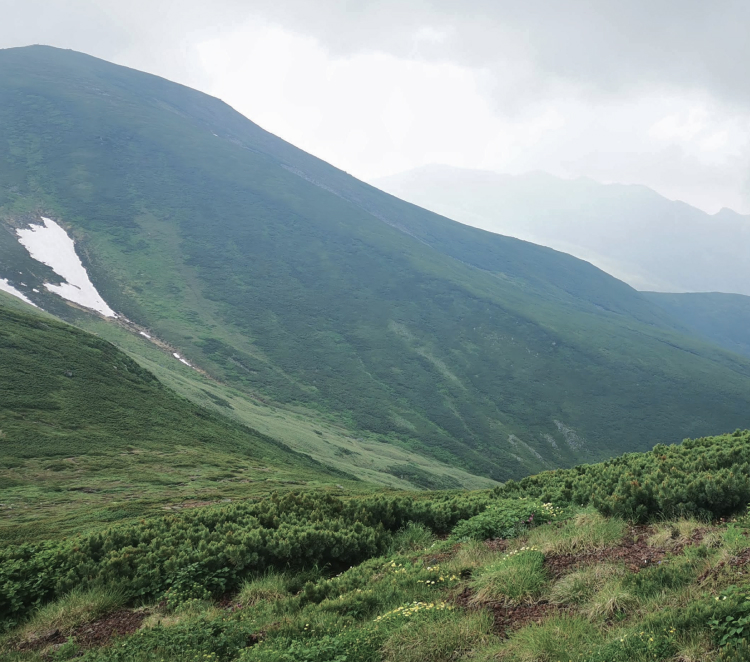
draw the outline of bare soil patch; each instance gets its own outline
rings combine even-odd
[[[520,628],[531,623],[541,623],[544,618],[553,612],[559,611],[563,608],[545,601],[529,604],[507,605],[500,603],[488,603],[481,606],[471,604],[472,590],[465,586],[461,592],[453,596],[452,602],[456,605],[465,609],[486,609],[492,612],[494,624],[493,632],[503,639],[512,631]]]
[[[545,565],[553,577],[557,577],[587,565],[598,564],[604,562],[621,562],[632,572],[637,572],[642,569],[658,563],[664,559],[668,551],[678,551],[659,547],[650,547],[647,542],[653,531],[649,526],[638,526],[630,528],[624,541],[617,545],[603,549],[575,554],[550,555],[545,558]]]
[[[484,541],[485,546],[489,548],[492,552],[501,552],[506,550],[508,546],[509,541],[505,539],[498,538],[496,539],[488,540]]]
[[[39,633],[18,645],[18,650],[36,650],[65,643],[69,637],[73,638],[80,649],[84,650],[107,645],[114,638],[131,634],[138,630],[148,613],[147,611],[131,611],[123,609],[91,622],[76,627],[69,631],[53,630]]]

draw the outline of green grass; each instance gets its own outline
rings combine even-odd
[[[344,474],[330,470],[270,438],[186,400],[161,384],[153,375],[108,342],[46,316],[0,305],[0,530],[3,544],[61,535],[167,510],[177,510],[203,503],[258,496],[277,489],[357,484]]]
[[[395,489],[429,488],[434,489],[461,487],[479,489],[496,485],[495,481],[471,474],[457,467],[414,452],[392,440],[389,444],[376,435],[365,432],[356,433],[317,410],[277,403],[267,404],[250,397],[243,391],[184,367],[155,346],[123,327],[92,318],[77,321],[81,326],[122,348],[173,390],[203,407],[234,419],[282,442],[293,449],[308,455],[326,466],[341,470],[369,483]]]
[[[747,331],[750,326],[750,296],[717,292],[667,293],[648,292],[644,294],[686,327],[702,337],[719,345],[730,351],[750,357],[750,336]]]
[[[288,579],[284,574],[275,572],[267,572],[266,574],[251,580],[246,581],[241,587],[237,595],[236,601],[244,606],[254,606],[261,602],[267,603],[279,600],[285,597],[288,593],[287,587]]]
[[[612,546],[621,540],[627,528],[626,522],[616,518],[606,518],[592,509],[581,513],[566,521],[556,528],[550,527],[539,528],[532,531],[523,541],[522,545],[535,547],[545,554],[570,554],[590,552]]]
[[[549,580],[544,565],[544,555],[532,547],[523,547],[518,550],[504,555],[498,559],[472,573],[472,577],[469,585],[475,591],[472,601],[477,604],[500,602],[510,604],[536,601]]]
[[[750,594],[750,582],[722,560],[738,551],[736,538],[749,530],[742,519],[732,524],[702,524],[722,542],[715,546],[691,545],[670,553],[669,539],[651,544],[667,553],[663,563],[637,571],[597,560],[580,569],[571,569],[553,582],[543,574],[543,554],[534,550],[502,555],[488,550],[484,542],[443,543],[368,560],[334,576],[324,571],[268,573],[247,581],[231,599],[231,609],[213,601],[189,600],[176,607],[153,603],[141,630],[109,647],[97,647],[84,654],[85,662],[127,662],[153,659],[231,662],[324,662],[351,660],[358,662],[561,662],[714,662],[743,659],[744,653],[720,642],[721,628],[714,625],[748,612],[746,596]],[[9,660],[40,662],[48,647],[20,652],[17,645],[31,634],[55,627],[65,631],[121,607],[119,595],[99,590],[73,593],[45,607],[0,641],[0,655]],[[493,619],[493,609],[525,605],[536,602],[539,614],[515,625]],[[554,522],[534,528],[542,539],[553,538],[560,527]],[[454,600],[467,589],[474,598],[469,605]],[[661,527],[686,528],[684,521],[662,521]],[[465,569],[464,578],[451,573],[458,568]],[[71,642],[71,652],[79,652],[78,643]],[[585,548],[574,552],[585,558]]]
[[[267,133],[215,99],[164,80],[72,52],[34,47],[0,52],[0,141],[6,146],[0,159],[0,276],[23,282],[42,307],[77,323],[88,324],[92,317],[67,305],[42,287],[51,271],[32,261],[14,238],[14,229],[48,213],[70,230],[99,290],[112,306],[163,343],[164,356],[173,348],[252,404],[246,415],[261,418],[260,406],[310,413],[370,445],[357,470],[364,472],[379,443],[497,480],[650,447],[656,441],[676,441],[749,424],[750,362],[673,331],[673,320],[639,293],[584,262],[550,250],[458,224],[383,194]],[[447,488],[465,484],[457,477],[400,458],[373,467],[374,473],[422,487]],[[341,461],[356,459],[357,446],[331,443],[329,454]],[[312,431],[290,420],[288,431],[310,446]],[[207,388],[216,407],[233,401]],[[325,430],[316,446],[324,456]]]
[[[125,603],[125,595],[115,587],[97,587],[87,590],[75,589],[60,599],[44,606],[35,612],[29,622],[24,625],[20,632],[21,639],[28,642],[34,637],[46,632],[58,630],[68,632],[77,626],[92,621],[117,609]]]
[[[586,619],[579,616],[560,615],[551,617],[542,623],[527,626],[512,635],[503,652],[504,659],[520,662],[552,662],[577,660],[585,657],[596,645],[601,643],[603,638],[601,632]]]
[[[446,619],[422,622],[410,628],[405,628],[396,632],[387,639],[382,649],[382,662],[451,662],[464,657],[486,646],[491,639],[492,620],[488,613],[475,612],[456,616]]]
[[[608,582],[614,578],[621,577],[625,572],[624,568],[614,565],[604,564],[596,564],[596,565],[571,572],[560,579],[552,586],[549,592],[550,603],[564,605],[580,605],[588,602],[603,589]]]

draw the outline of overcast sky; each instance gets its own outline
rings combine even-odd
[[[750,214],[750,0],[464,0],[115,0],[0,0],[0,48],[40,43],[78,50],[166,77],[220,97],[266,129],[365,180],[432,163],[516,173],[537,169],[566,177],[587,176],[603,182],[642,183],[671,198],[684,200],[712,213],[725,206]]]

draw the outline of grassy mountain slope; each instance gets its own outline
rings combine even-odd
[[[83,325],[91,318],[44,292],[45,269],[31,261],[13,237],[13,229],[48,214],[73,234],[94,281],[108,303],[225,384],[257,402],[309,411],[356,432],[498,480],[546,467],[572,463],[749,423],[750,363],[674,332],[668,314],[627,285],[568,255],[458,224],[377,191],[265,132],[216,99],[163,80],[72,52],[39,47],[0,51],[0,142],[7,146],[0,159],[1,271],[45,308]]]
[[[375,181],[376,185],[393,194],[464,223],[553,247],[589,261],[640,290],[655,290],[667,292],[716,291],[750,294],[750,274],[744,260],[750,235],[750,217],[725,209],[712,215],[682,202],[670,200],[643,186],[599,183],[586,178],[566,180],[541,172],[512,175],[434,165],[424,167]]]
[[[692,332],[730,351],[750,357],[750,297],[742,295],[715,292],[687,293],[675,294],[646,292],[645,296],[661,307]]]
[[[0,293],[0,502],[0,529],[5,543],[15,538],[37,536],[49,528],[57,531],[78,528],[88,522],[106,522],[141,515],[153,508],[192,499],[202,501],[266,492],[288,484],[319,486],[353,482],[344,474],[328,469],[265,436],[193,404],[162,385],[151,373],[106,341],[45,315],[4,302],[14,300]]]
[[[312,493],[275,495],[265,499],[146,519],[90,534],[0,549],[0,655],[15,662],[81,658],[86,662],[214,660],[221,662],[280,662],[350,660],[356,662],[553,662],[560,659],[587,662],[741,662],[749,657],[750,486],[750,431],[738,432],[622,456],[603,463],[544,473],[481,492],[444,492],[337,497]]]
[[[353,431],[317,411],[298,406],[286,406],[249,396],[246,392],[191,369],[174,360],[171,354],[124,327],[92,316],[78,316],[79,325],[120,347],[173,390],[203,407],[235,420],[272,437],[332,468],[350,474],[367,483],[393,489],[444,489],[464,487],[470,489],[493,487],[495,482],[411,451],[399,445],[387,444],[376,435],[362,431]]]

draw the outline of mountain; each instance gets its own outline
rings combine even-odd
[[[146,513],[157,495],[161,503],[188,498],[207,499],[243,493],[265,492],[288,483],[322,486],[351,481],[349,476],[327,468],[265,436],[196,405],[163,386],[153,374],[105,340],[14,302],[8,295],[0,294],[0,489],[3,504],[0,529],[6,543],[14,536],[25,540],[40,534],[42,519],[59,531],[86,521],[113,521]]]
[[[713,216],[682,202],[668,200],[645,186],[612,184],[604,185],[589,179],[564,180],[545,173],[534,172],[516,176],[442,166],[428,166],[374,181],[380,188],[404,199],[473,226],[523,239],[564,251],[588,261],[638,289],[673,292],[716,291],[750,294],[750,268],[745,257],[750,249],[750,218],[725,208]]]
[[[433,465],[502,480],[538,469],[573,464],[750,424],[750,362],[679,331],[682,326],[647,297],[586,262],[551,249],[463,225],[383,193],[266,132],[217,99],[174,83],[77,53],[45,47],[0,50],[0,266],[0,278],[47,311],[113,340],[150,368],[161,360],[159,378],[190,398],[199,393],[195,384],[218,384],[236,406],[231,413],[296,449],[297,440],[286,425],[292,416],[316,421],[320,448],[334,448],[318,421],[348,431],[353,443],[370,446],[366,457],[340,445],[327,456],[364,471],[367,464],[396,453],[427,457]],[[68,279],[83,269],[92,282],[81,284],[117,315],[104,317],[59,296],[76,292]],[[382,471],[408,478],[415,464],[389,459]],[[60,239],[45,259],[45,236]],[[55,261],[74,244],[75,252],[55,267]]]
[[[750,357],[750,297],[741,295],[711,292],[707,293],[689,293],[675,294],[648,292],[643,294],[662,308],[694,333],[730,351]]]

